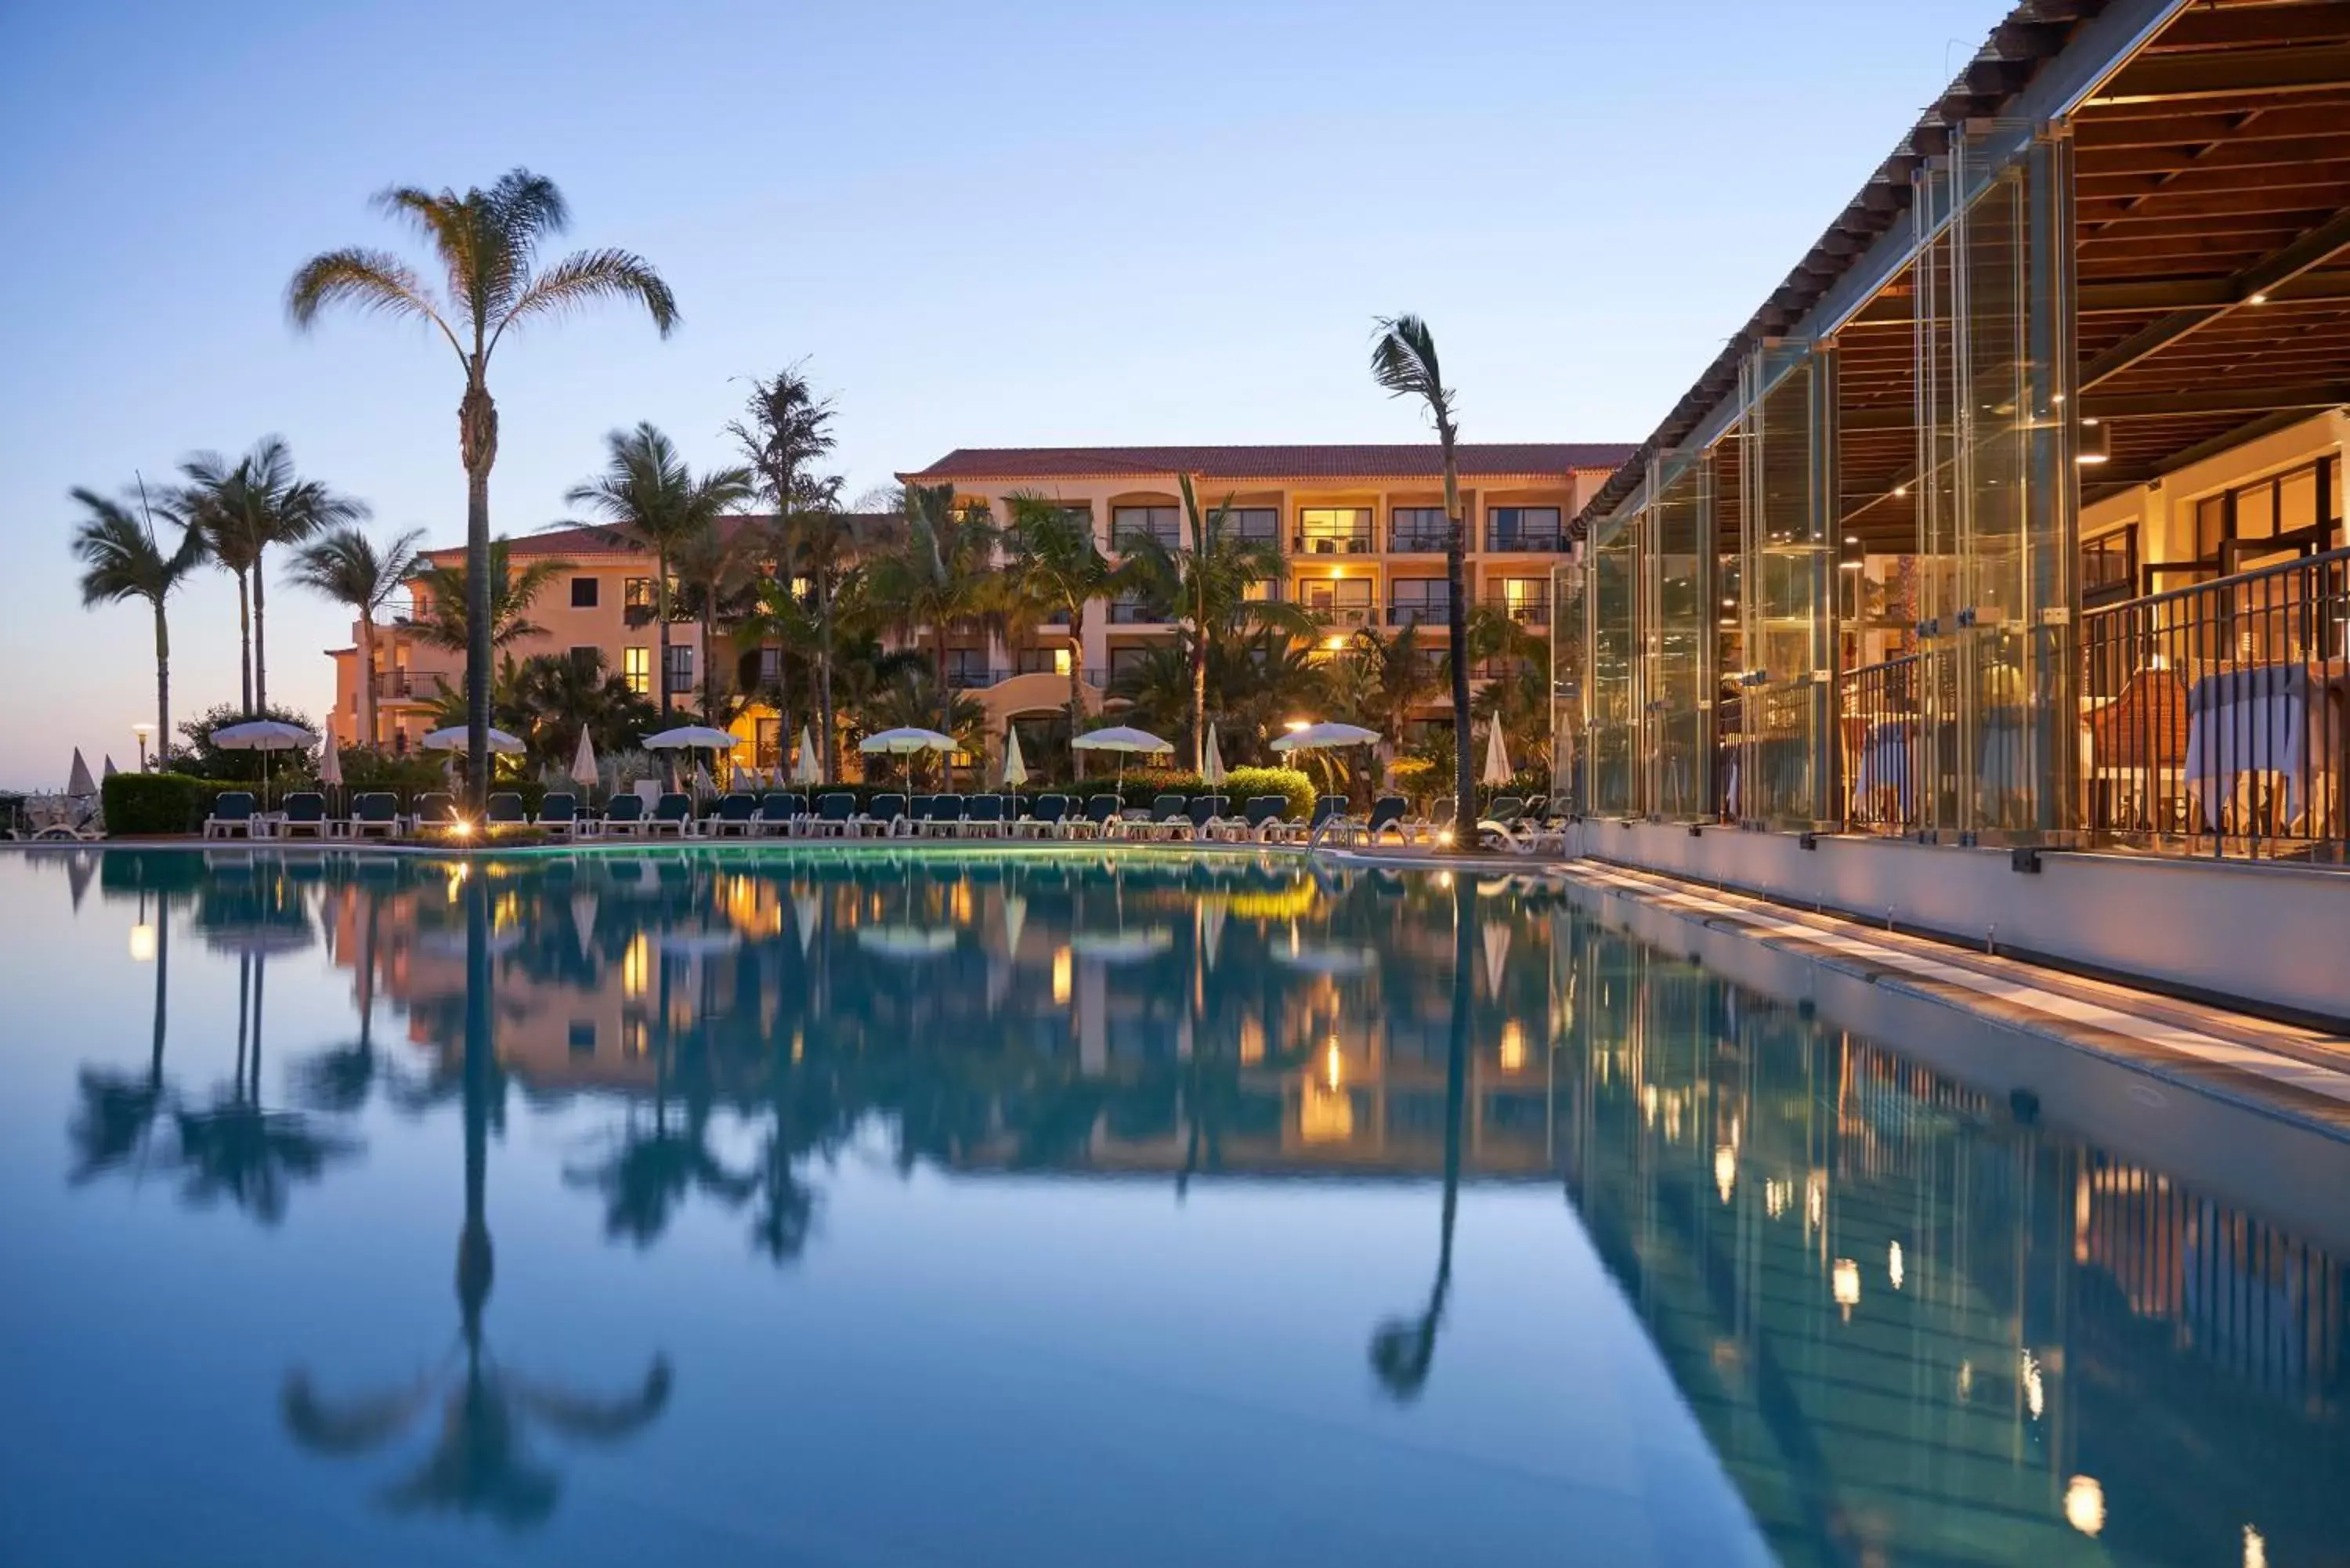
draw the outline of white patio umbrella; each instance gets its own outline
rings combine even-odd
[[[71,797],[88,796],[98,794],[98,785],[87,765],[83,753],[77,746],[73,751],[67,793]]]
[[[101,778],[111,778],[117,775],[119,771],[109,753],[106,755],[101,772]]]
[[[318,735],[298,725],[274,720],[252,720],[232,724],[212,732],[209,738],[213,744],[224,750],[256,750],[264,753],[263,799],[266,805],[268,783],[267,753],[279,750],[301,750],[318,742]]]
[[[1358,726],[1338,722],[1327,722],[1309,725],[1274,739],[1270,749],[1282,753],[1331,749],[1377,744],[1382,738],[1378,732]]]
[[[570,779],[589,790],[592,804],[592,793],[599,779],[597,758],[589,733],[584,724],[570,768]]]
[[[803,786],[815,785],[822,781],[822,765],[811,727],[804,723],[799,741],[799,758],[792,774],[793,782]]]
[[[428,732],[417,743],[424,749],[461,753],[468,749],[468,729],[462,724]],[[520,754],[526,751],[525,743],[519,738],[494,726],[488,730],[489,751],[498,754]]]
[[[934,731],[917,727],[901,727],[879,732],[859,742],[859,752],[868,755],[881,754],[897,755],[907,759],[907,778],[910,782],[910,757],[921,752],[935,751],[951,753],[959,745],[952,738]]]
[[[707,750],[720,752],[730,752],[743,743],[742,738],[727,731],[707,726],[689,725],[677,727],[642,737],[642,743],[648,750]]]
[[[906,924],[889,924],[858,929],[856,939],[859,949],[885,957],[898,959],[918,959],[934,957],[952,950],[957,945],[957,933],[951,929],[922,928]]]
[[[1217,727],[1211,721],[1208,730],[1202,758],[1201,775],[1202,784],[1211,789],[1221,785],[1225,782],[1226,770],[1221,755]]]
[[[1481,782],[1489,786],[1506,786],[1514,776],[1507,755],[1503,727],[1497,719],[1489,725],[1489,741]]]
[[[1006,741],[1003,762],[1002,783],[1005,788],[1015,788],[1026,782],[1029,776],[1022,753],[1016,728],[1007,724]]]
[[[1152,754],[1172,752],[1173,743],[1148,732],[1128,726],[1115,726],[1077,735],[1071,743],[1076,750],[1111,752],[1118,755],[1118,784],[1122,793],[1124,757],[1131,753]]]

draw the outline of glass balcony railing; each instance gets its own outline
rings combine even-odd
[[[1360,530],[1339,532],[1298,532],[1293,535],[1293,554],[1313,556],[1366,554],[1373,550],[1373,535],[1367,527]]]

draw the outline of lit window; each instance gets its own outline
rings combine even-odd
[[[629,690],[633,693],[640,695],[650,694],[650,689],[651,650],[649,647],[629,647],[624,651],[623,673]]]

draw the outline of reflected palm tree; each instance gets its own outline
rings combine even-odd
[[[1431,1369],[1436,1342],[1451,1284],[1454,1233],[1462,1153],[1467,1060],[1474,985],[1472,937],[1477,928],[1474,878],[1461,877],[1454,893],[1455,937],[1448,1054],[1441,1210],[1438,1262],[1428,1303],[1416,1317],[1388,1319],[1373,1332],[1368,1355],[1375,1373],[1389,1396],[1401,1403],[1416,1399],[1423,1390]]]
[[[281,1393],[281,1414],[291,1435],[311,1451],[336,1458],[377,1450],[403,1435],[439,1395],[442,1417],[433,1447],[411,1470],[378,1494],[384,1506],[397,1511],[484,1515],[514,1531],[540,1524],[551,1514],[559,1498],[561,1478],[530,1453],[525,1438],[532,1425],[577,1442],[614,1442],[644,1428],[665,1408],[672,1378],[666,1357],[656,1355],[639,1385],[608,1399],[575,1392],[508,1366],[488,1349],[483,1322],[494,1279],[494,1249],[486,1220],[486,1145],[503,1080],[495,1066],[492,1021],[488,891],[485,879],[476,877],[467,895],[467,961],[463,1086],[466,1204],[454,1272],[461,1316],[457,1341],[439,1365],[402,1386],[338,1398],[322,1397],[304,1368],[290,1372]]]
[[[82,1111],[70,1130],[78,1158],[68,1180],[77,1187],[138,1157],[142,1162],[154,1127],[170,1098],[162,1075],[166,1037],[170,923],[169,900],[159,894],[155,926],[155,972],[150,1061],[146,1074],[136,1075],[86,1066],[78,1073]],[[146,892],[140,891],[139,928],[147,928]]]
[[[356,1040],[323,1051],[303,1064],[300,1074],[305,1099],[318,1108],[349,1115],[363,1108],[385,1066],[375,1052],[372,1026],[381,896],[373,890],[361,890],[365,909],[359,929],[359,948],[356,961],[358,1033]]]

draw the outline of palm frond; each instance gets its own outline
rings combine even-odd
[[[289,317],[296,327],[307,329],[314,324],[320,311],[332,305],[348,305],[363,313],[422,319],[437,327],[462,359],[464,353],[452,330],[412,269],[389,253],[353,247],[317,254],[299,268],[289,285],[286,300]]]
[[[1454,394],[1443,385],[1434,338],[1425,322],[1414,315],[1378,318],[1378,330],[1372,348],[1370,366],[1373,380],[1394,396],[1416,398],[1427,403],[1440,431],[1450,424]]]
[[[667,337],[681,319],[672,292],[648,261],[631,252],[608,248],[575,253],[536,275],[503,314],[490,340],[493,348],[507,329],[539,317],[558,317],[596,302],[635,299],[643,305],[661,337]]]

